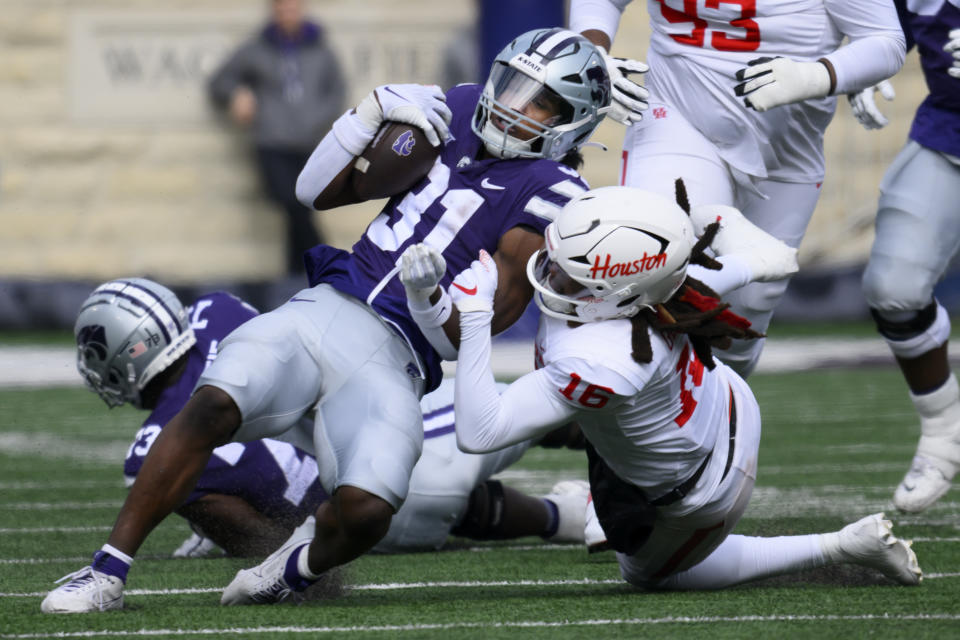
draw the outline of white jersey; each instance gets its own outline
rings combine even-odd
[[[893,4],[885,0],[761,0],[721,2],[714,0],[648,0],[651,34],[648,61],[651,69],[645,78],[653,108],[647,118],[657,118],[657,104],[676,109],[717,147],[718,153],[731,166],[753,177],[769,177],[791,182],[818,182],[824,176],[823,134],[835,110],[837,95],[859,91],[897,73],[904,60],[905,44]],[[735,73],[756,58],[778,56],[809,62],[825,57],[834,65],[837,83],[834,96],[786,105],[760,113],[746,107],[742,98],[734,95]],[[573,30],[600,29],[613,38],[621,11],[630,0],[572,0],[570,25]],[[841,48],[845,36],[851,42]]]
[[[652,500],[665,494],[694,474],[704,460],[719,444],[722,449],[716,456],[721,464],[709,466],[701,482],[705,487],[719,482],[726,454],[726,437],[729,421],[730,388],[721,372],[725,367],[719,364],[712,372],[699,362],[686,335],[664,335],[651,331],[650,339],[653,356],[650,363],[638,364],[631,356],[631,322],[625,319],[579,325],[572,328],[564,321],[543,316],[537,339],[537,356],[543,372],[552,383],[550,389],[557,399],[578,411],[576,418],[589,441],[617,475],[643,489]]]

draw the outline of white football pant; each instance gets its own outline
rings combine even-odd
[[[342,484],[364,489],[399,508],[407,494],[410,476],[421,451],[423,432],[419,399],[424,390],[417,359],[404,340],[365,304],[324,284],[301,291],[276,310],[257,316],[235,330],[221,344],[219,355],[201,377],[196,386],[213,385],[228,393],[241,411],[242,423],[233,439],[243,442],[268,437],[290,441],[316,456],[322,486],[330,495]],[[293,433],[300,417],[317,408],[312,434]]]
[[[943,276],[960,246],[960,216],[957,209],[960,204],[960,168],[940,153],[926,148],[910,140],[896,157],[886,172],[880,187],[881,192],[876,222],[876,234],[863,280],[864,295],[870,307],[889,312],[920,311],[932,301],[934,287]]]

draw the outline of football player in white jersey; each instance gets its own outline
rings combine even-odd
[[[651,34],[647,58],[650,69],[645,77],[650,107],[638,122],[638,111],[620,120],[630,123],[625,139],[619,183],[667,194],[675,178],[685,179],[692,205],[721,203],[736,206],[751,222],[790,245],[798,248],[816,205],[824,177],[823,135],[836,107],[836,96],[858,91],[896,73],[904,61],[906,44],[890,0],[747,0],[732,2],[709,0],[647,0]],[[628,0],[570,0],[570,27],[609,51]],[[728,296],[735,310],[753,323],[753,328],[764,333],[789,280],[784,279],[750,285]],[[763,340],[736,341],[719,356],[742,375],[750,374],[759,357]],[[639,70],[607,55],[616,102],[620,96],[617,89],[630,83],[617,72]]]
[[[490,318],[497,278],[495,264],[484,254],[454,280],[450,293],[460,311],[461,341],[455,389],[456,430],[460,449],[474,452],[489,451],[534,437],[572,419],[578,421],[587,439],[592,497],[609,545],[616,549],[623,577],[633,585],[658,588],[708,589],[834,563],[852,563],[874,568],[901,584],[918,585],[922,575],[909,543],[896,539],[884,514],[874,514],[833,533],[769,538],[729,535],[746,508],[755,481],[760,431],[759,408],[746,382],[731,369],[713,359],[711,349],[735,337],[747,339],[757,336],[703,281],[713,281],[723,290],[750,280],[777,278],[793,270],[794,253],[748,223],[732,207],[708,205],[695,208],[690,216],[674,202],[655,193],[624,187],[605,187],[573,199],[545,232],[546,246],[528,262],[528,275],[543,314],[536,344],[538,367],[498,394],[490,367]],[[720,256],[721,268],[703,253],[709,243]]]

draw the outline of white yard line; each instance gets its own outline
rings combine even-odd
[[[415,589],[457,588],[470,589],[501,587],[583,586],[600,586],[621,585],[628,588],[627,583],[621,578],[608,579],[542,580],[465,581],[447,581],[404,583],[375,583],[351,585],[344,585],[348,591],[401,591]],[[146,597],[190,595],[216,593],[222,593],[223,587],[210,587],[153,589],[124,589],[124,596]],[[37,592],[0,592],[0,598],[11,597],[22,598],[45,597],[48,591]],[[923,581],[960,578],[960,573],[924,573]]]
[[[338,627],[281,626],[179,629],[144,629],[125,631],[110,630],[44,633],[2,634],[0,640],[24,640],[49,637],[66,638],[105,637],[141,637],[203,635],[237,635],[293,633],[302,634],[334,634],[385,632],[418,632],[440,630],[479,629],[518,629],[660,625],[679,625],[721,623],[729,623],[761,625],[765,623],[796,622],[824,622],[847,621],[854,622],[880,620],[885,621],[949,621],[960,620],[960,614],[884,614],[825,615],[756,615],[734,616],[671,616],[655,618],[606,619],[549,621],[541,620],[524,620],[493,622],[424,623],[401,625],[361,625]]]

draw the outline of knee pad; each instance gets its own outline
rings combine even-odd
[[[451,529],[451,534],[461,537],[465,537],[477,540],[495,540],[504,539],[502,530],[504,511],[504,492],[501,482],[494,480],[489,480],[476,486],[470,494],[467,510],[459,524]]]
[[[893,313],[872,308],[870,310],[879,332],[885,339],[895,356],[906,359],[914,358],[941,346],[949,339],[951,328],[950,320],[946,310],[934,299],[927,306],[904,319],[900,318],[892,319]]]
[[[892,266],[891,260],[871,257],[863,276],[861,284],[865,300],[870,308],[889,314],[919,310],[923,311],[933,297],[933,289],[936,282],[935,276],[931,271],[902,265]]]

